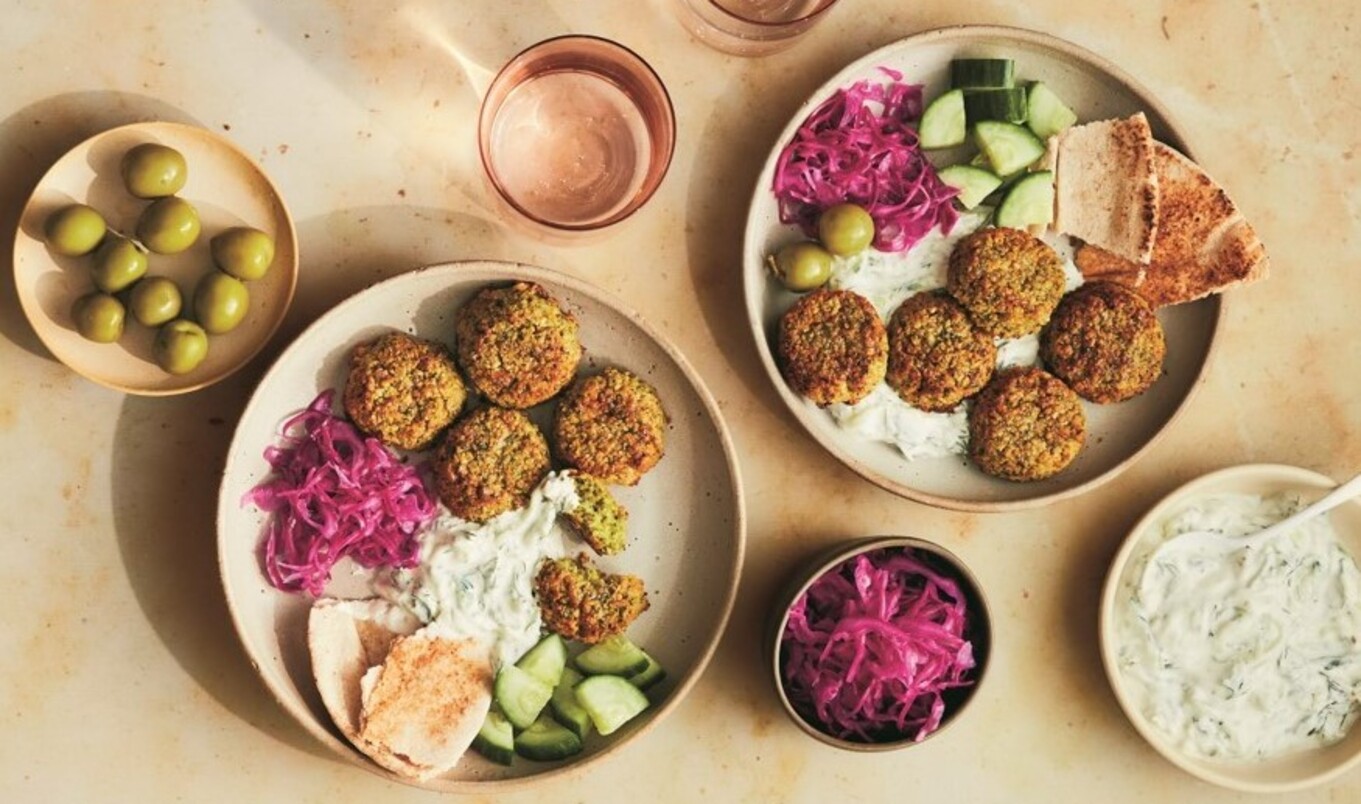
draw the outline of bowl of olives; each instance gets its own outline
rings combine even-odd
[[[23,310],[45,346],[66,365],[91,380],[128,393],[156,396],[183,393],[215,383],[242,367],[261,350],[280,325],[297,286],[297,233],[278,190],[255,162],[231,142],[201,127],[154,121],[115,128],[92,137],[61,156],[40,181],[22,212],[14,249],[15,284]]]

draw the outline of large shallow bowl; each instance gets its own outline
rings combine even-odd
[[[770,277],[764,265],[765,255],[799,237],[793,227],[780,224],[771,185],[777,156],[810,111],[836,91],[862,79],[882,80],[881,66],[901,71],[906,81],[923,83],[928,99],[946,87],[950,60],[957,57],[1013,57],[1018,78],[1044,80],[1086,121],[1145,112],[1157,138],[1185,152],[1188,146],[1165,110],[1143,86],[1109,62],[1077,46],[1044,34],[1003,27],[966,26],[929,31],[888,45],[849,65],[825,84],[800,107],[778,139],[757,182],[747,224],[744,245],[744,287],[750,326],[762,361],[779,394],[801,425],[833,456],[870,481],[901,496],[943,508],[972,511],[998,511],[1039,506],[1089,490],[1110,479],[1150,448],[1178,415],[1198,386],[1208,362],[1222,311],[1218,296],[1158,312],[1168,340],[1164,374],[1148,393],[1122,404],[1101,406],[1087,404],[1088,441],[1075,461],[1057,476],[1040,482],[1014,483],[985,476],[961,456],[905,461],[894,447],[861,439],[839,429],[828,414],[792,391],[781,375],[775,355],[777,323],[795,298]]]
[[[165,122],[129,124],[97,134],[68,151],[44,174],[22,212],[13,251],[16,287],[23,310],[43,344],[68,367],[97,383],[132,394],[158,396],[189,392],[217,382],[242,367],[263,348],[280,324],[295,292],[298,264],[297,240],[292,220],[281,196],[261,167],[230,141],[201,127]],[[101,212],[113,229],[131,234],[147,201],[130,196],[121,182],[120,163],[124,153],[135,145],[152,142],[166,145],[183,153],[188,167],[188,180],[178,195],[192,203],[199,212],[203,230],[192,248],[175,255],[149,254],[149,275],[165,276],[175,281],[185,298],[184,317],[191,317],[191,298],[197,283],[213,267],[208,244],[212,236],[231,226],[250,226],[268,232],[275,240],[275,259],[266,277],[248,283],[250,309],[240,325],[226,334],[210,336],[209,354],[200,366],[184,375],[171,375],[158,368],[151,353],[155,332],[128,319],[123,337],[115,344],[98,344],[83,339],[75,330],[69,313],[74,299],[94,289],[89,273],[92,256],[66,258],[48,250],[43,238],[43,223],[54,210],[71,203],[87,203]]]
[[[716,405],[686,361],[635,314],[583,281],[547,270],[506,263],[472,262],[434,266],[399,276],[362,291],[325,314],[288,347],[261,382],[241,418],[230,451],[221,488],[218,513],[219,560],[228,606],[245,649],[268,689],[303,727],[342,757],[373,772],[396,779],[353,749],[333,726],[314,687],[306,642],[307,597],[275,591],[266,581],[257,554],[266,519],[253,507],[242,507],[242,496],[269,474],[262,452],[276,442],[280,424],[324,389],[342,386],[351,347],[392,328],[452,344],[456,311],[477,289],[518,279],[540,283],[580,321],[580,339],[587,350],[584,371],[615,364],[639,374],[656,388],[670,418],[665,457],[635,488],[615,487],[616,496],[630,511],[631,544],[623,554],[597,560],[602,568],[636,574],[645,580],[652,606],[630,627],[629,636],[653,654],[668,672],[651,709],[609,738],[591,737],[583,753],[563,764],[518,760],[510,768],[493,764],[470,752],[450,774],[420,785],[435,790],[488,793],[585,769],[639,737],[672,711],[696,681],[714,651],[732,606],[744,552],[744,510],[734,453]],[[339,571],[329,592],[343,596],[363,596],[363,587],[347,587]],[[529,412],[542,423],[551,403]]]
[[[1201,779],[1229,788],[1250,792],[1285,792],[1324,783],[1361,763],[1361,727],[1354,727],[1343,740],[1323,749],[1311,750],[1267,762],[1231,762],[1207,760],[1184,752],[1160,733],[1143,715],[1119,671],[1117,620],[1122,600],[1134,578],[1135,559],[1154,546],[1159,535],[1159,524],[1192,500],[1216,494],[1231,493],[1265,495],[1283,492],[1296,493],[1310,502],[1338,485],[1325,475],[1292,466],[1268,464],[1233,466],[1205,475],[1178,488],[1153,507],[1133,528],[1113,561],[1104,586],[1100,611],[1100,640],[1104,669],[1120,706],[1141,736],[1169,761]],[[1361,503],[1347,502],[1328,514],[1342,544],[1354,557],[1361,556]]]

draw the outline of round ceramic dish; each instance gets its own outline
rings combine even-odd
[[[750,326],[760,357],[780,396],[802,426],[832,455],[868,480],[899,495],[942,508],[985,512],[1035,507],[1087,491],[1115,476],[1151,447],[1181,411],[1199,384],[1210,356],[1222,309],[1218,297],[1160,310],[1159,317],[1166,333],[1167,353],[1163,375],[1147,394],[1117,405],[1084,405],[1089,423],[1086,444],[1074,462],[1054,478],[1030,483],[1014,483],[985,476],[962,456],[906,461],[893,446],[864,440],[839,429],[828,413],[794,393],[782,377],[774,352],[779,317],[796,299],[771,278],[764,264],[766,255],[798,237],[795,227],[780,224],[772,184],[775,160],[806,116],[835,91],[862,79],[883,80],[882,67],[901,70],[905,81],[923,83],[928,100],[946,87],[950,60],[959,57],[1002,57],[1015,59],[1018,78],[1045,81],[1085,122],[1145,112],[1157,138],[1185,152],[1188,146],[1161,105],[1141,85],[1109,62],[1070,43],[1043,34],[1002,27],[963,26],[926,32],[879,49],[842,70],[804,102],[779,137],[758,180],[747,224],[744,246],[744,288]]]
[[[582,754],[564,763],[540,763],[518,758],[510,768],[496,765],[470,751],[450,774],[419,785],[434,790],[490,794],[588,768],[658,724],[690,690],[714,651],[732,606],[744,552],[744,510],[734,452],[714,401],[684,359],[636,315],[585,282],[556,272],[507,263],[469,262],[435,266],[404,274],[360,292],[322,316],[288,347],[259,384],[237,427],[225,470],[218,507],[219,561],[229,609],[246,651],[271,693],[304,728],[348,761],[399,782],[350,746],[333,726],[314,685],[307,645],[308,597],[274,590],[262,573],[258,549],[267,520],[256,508],[242,506],[243,495],[270,473],[262,451],[278,441],[279,427],[291,413],[309,404],[322,389],[343,387],[349,354],[354,345],[395,329],[451,344],[457,311],[475,292],[487,286],[521,280],[539,283],[578,319],[586,354],[581,371],[591,372],[612,364],[633,370],[655,387],[671,420],[664,459],[635,487],[615,487],[615,495],[630,511],[631,546],[621,554],[597,560],[603,570],[636,574],[645,580],[652,606],[629,628],[629,637],[653,654],[668,672],[647,712],[608,738],[591,737]],[[340,569],[327,592],[338,597],[367,597],[367,585]],[[527,411],[543,426],[551,414],[552,402]]]
[[[263,348],[281,323],[296,288],[298,261],[296,235],[291,217],[278,191],[253,160],[229,141],[203,128],[167,122],[131,124],[102,132],[65,153],[41,179],[22,212],[13,251],[17,292],[24,312],[44,345],[68,367],[97,383],[132,394],[155,396],[183,393],[211,385],[242,367]],[[248,283],[250,306],[244,321],[230,332],[210,337],[208,356],[198,368],[184,375],[169,375],[154,363],[152,346],[156,332],[129,319],[123,338],[113,344],[87,342],[75,331],[69,311],[76,298],[94,289],[89,273],[92,257],[64,257],[51,252],[44,243],[43,223],[54,210],[71,203],[87,203],[101,212],[112,229],[131,234],[147,201],[130,195],[123,186],[119,168],[124,152],[147,141],[163,144],[182,152],[188,167],[188,182],[178,195],[192,203],[200,215],[203,231],[189,250],[173,255],[149,254],[149,274],[172,278],[183,293],[187,318],[196,284],[213,267],[208,244],[212,236],[232,226],[250,226],[268,232],[275,241],[275,259],[266,277]]]
[[[1133,578],[1134,558],[1151,549],[1160,532],[1156,526],[1193,499],[1221,493],[1263,494],[1297,492],[1307,501],[1318,498],[1338,485],[1325,475],[1292,466],[1263,464],[1233,467],[1210,473],[1175,490],[1149,511],[1132,530],[1113,561],[1104,586],[1100,611],[1101,652],[1105,671],[1120,706],[1141,736],[1169,761],[1201,779],[1225,787],[1248,792],[1285,792],[1324,783],[1361,763],[1361,728],[1354,727],[1343,740],[1328,747],[1261,762],[1229,762],[1208,760],[1188,754],[1175,746],[1144,717],[1119,671],[1117,659],[1119,648],[1117,629],[1118,606]],[[1328,514],[1343,545],[1354,556],[1361,556],[1361,504],[1349,501]]]
[[[817,579],[859,555],[879,549],[911,549],[923,554],[946,575],[957,580],[966,599],[967,608],[974,621],[968,626],[976,662],[973,685],[945,692],[946,713],[940,726],[922,741],[933,739],[958,719],[983,682],[991,652],[992,641],[991,620],[986,599],[976,578],[958,557],[939,545],[918,538],[886,536],[864,538],[835,546],[814,558],[797,573],[780,593],[767,624],[765,635],[765,652],[776,692],[787,715],[804,733],[829,746],[857,752],[878,752],[895,750],[921,744],[910,739],[874,743],[856,742],[832,736],[810,723],[796,710],[785,692],[781,664],[781,643],[791,607]]]

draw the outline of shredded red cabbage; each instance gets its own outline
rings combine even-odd
[[[900,83],[901,73],[883,69],[889,81],[881,84],[863,80],[833,95],[810,114],[777,159],[773,184],[782,223],[798,225],[809,238],[817,235],[817,218],[823,210],[843,202],[857,203],[868,211],[876,224],[874,247],[883,251],[905,251],[938,226],[948,235],[959,215],[950,201],[959,191],[943,183],[919,147],[917,133],[912,124],[923,114],[922,85]]]
[[[932,569],[906,549],[889,549],[863,554],[822,575],[793,604],[782,637],[782,673],[786,694],[797,711],[809,722],[842,739],[871,743],[908,737],[918,742],[940,726],[945,710],[944,691],[973,684],[968,672],[976,666],[972,643],[965,635],[969,623],[967,604],[956,581]]]
[[[279,589],[321,595],[335,564],[347,555],[365,568],[384,566],[412,567],[418,563],[419,552],[417,533],[435,517],[438,505],[422,483],[418,470],[395,457],[377,439],[365,437],[351,423],[331,413],[332,390],[326,390],[282,426],[283,447],[268,447],[263,454],[275,473],[244,496],[242,505],[251,503],[272,515],[263,546],[263,561],[269,581]]]

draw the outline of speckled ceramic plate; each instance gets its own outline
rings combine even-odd
[[[685,360],[636,315],[585,282],[556,272],[506,263],[470,262],[430,267],[390,279],[353,296],[324,315],[289,346],[260,383],[237,428],[222,483],[218,514],[219,558],[228,604],[247,653],[271,692],[306,729],[347,760],[376,773],[396,779],[353,749],[332,725],[313,683],[305,638],[309,597],[276,591],[266,581],[257,552],[267,520],[254,508],[241,506],[242,496],[269,474],[262,452],[276,441],[283,420],[312,401],[323,388],[342,388],[351,347],[393,329],[452,344],[456,311],[475,292],[491,284],[524,279],[541,284],[578,319],[585,352],[583,373],[614,364],[637,373],[656,388],[670,419],[665,457],[635,488],[615,487],[616,496],[630,511],[631,544],[623,554],[597,560],[602,568],[636,574],[645,580],[652,606],[629,629],[629,636],[655,656],[668,672],[647,712],[611,737],[590,737],[584,752],[566,763],[540,763],[519,759],[510,767],[496,766],[470,751],[450,774],[421,785],[443,791],[490,792],[586,769],[658,724],[689,691],[714,651],[732,606],[744,552],[744,508],[733,450],[714,402]],[[329,592],[338,596],[364,596],[366,588],[338,570]],[[541,424],[547,423],[551,402],[529,412]]]
[[[157,396],[188,392],[215,383],[239,369],[260,351],[280,325],[296,286],[298,261],[296,235],[288,210],[273,184],[255,162],[228,140],[202,128],[170,122],[148,122],[128,125],[102,132],[65,153],[41,179],[21,215],[14,251],[16,286],[23,310],[43,343],[66,365],[93,381],[128,393]],[[69,312],[75,299],[95,289],[89,274],[93,256],[65,257],[50,251],[44,242],[43,223],[54,210],[72,203],[87,203],[101,212],[112,229],[131,234],[142,210],[151,202],[131,196],[123,186],[119,166],[126,150],[146,142],[165,144],[184,154],[189,176],[179,196],[191,202],[199,212],[203,231],[190,249],[175,255],[149,254],[149,273],[174,279],[184,297],[186,317],[196,283],[213,267],[208,242],[213,235],[231,226],[251,226],[269,233],[276,243],[275,259],[267,276],[247,284],[251,299],[248,315],[234,331],[210,337],[209,355],[201,365],[185,375],[171,375],[158,368],[151,355],[155,331],[128,318],[123,337],[115,344],[88,342],[76,332]]]
[[[1361,764],[1361,727],[1354,726],[1343,740],[1325,748],[1301,752],[1275,760],[1255,762],[1214,761],[1187,753],[1162,734],[1145,716],[1119,669],[1118,617],[1135,581],[1136,558],[1155,546],[1161,534],[1160,524],[1193,500],[1217,494],[1296,494],[1309,503],[1335,488],[1337,482],[1317,472],[1285,465],[1258,464],[1232,467],[1216,471],[1183,485],[1159,502],[1134,526],[1112,563],[1103,590],[1100,612],[1101,653],[1106,674],[1121,708],[1142,737],[1169,761],[1203,780],[1237,790],[1262,793],[1279,793],[1322,784]],[[1343,545],[1354,558],[1361,557],[1361,503],[1347,502],[1327,514]]]
[[[1030,31],[999,27],[965,26],[925,32],[877,50],[840,71],[800,107],[774,145],[756,187],[748,219],[744,245],[744,290],[751,329],[763,363],[783,400],[799,422],[827,451],[865,478],[901,496],[939,507],[971,511],[999,511],[1037,506],[1082,493],[1114,477],[1154,444],[1192,396],[1207,366],[1221,314],[1221,301],[1216,297],[1159,311],[1169,348],[1162,378],[1146,394],[1121,404],[1102,406],[1087,404],[1088,441],[1076,460],[1056,477],[1034,483],[1014,483],[985,476],[962,456],[906,461],[893,446],[865,440],[840,430],[829,414],[793,392],[782,377],[774,354],[778,319],[796,298],[771,278],[764,266],[765,256],[787,243],[802,238],[795,227],[780,224],[772,187],[775,159],[808,114],[835,91],[863,79],[882,80],[881,66],[899,70],[907,81],[924,83],[927,99],[937,96],[947,85],[950,59],[961,57],[1003,57],[1015,59],[1018,79],[1045,81],[1085,121],[1124,116],[1143,110],[1157,138],[1186,152],[1187,146],[1161,105],[1136,81],[1105,60],[1070,43]]]

